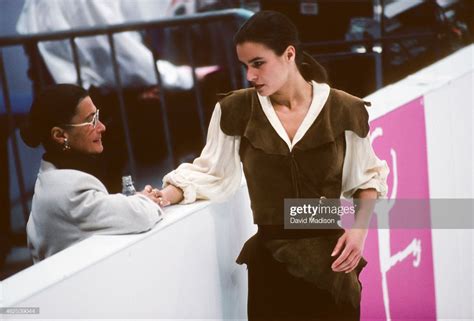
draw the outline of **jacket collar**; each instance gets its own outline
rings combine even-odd
[[[313,149],[330,142],[334,141],[347,130],[355,132],[359,137],[363,137],[367,136],[369,130],[368,121],[368,114],[365,108],[366,103],[362,100],[339,90],[334,89],[330,89],[329,96],[316,119],[300,140],[295,144],[294,149],[305,150]],[[248,89],[252,91],[252,100],[250,117],[243,134],[254,147],[262,150],[269,154],[282,155],[289,155],[290,151],[286,143],[278,134],[264,113],[256,92],[254,89]]]

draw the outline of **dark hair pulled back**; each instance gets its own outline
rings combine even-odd
[[[26,144],[31,147],[36,147],[42,144],[45,149],[49,151],[56,147],[51,138],[51,129],[56,126],[60,126],[69,123],[77,111],[77,107],[81,100],[88,96],[88,92],[83,88],[73,84],[58,84],[47,88],[38,95],[33,102],[27,120],[20,130],[21,137]]]
[[[327,74],[325,69],[311,57],[302,51],[298,31],[296,27],[291,20],[281,13],[274,11],[265,10],[256,13],[241,26],[234,37],[234,46],[246,42],[253,42],[262,44],[274,51],[276,55],[281,56],[290,45],[294,47],[296,52],[295,61],[299,71],[306,80],[314,80],[318,82],[327,82]]]

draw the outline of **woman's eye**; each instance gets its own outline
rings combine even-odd
[[[264,62],[262,61],[256,61],[258,62],[254,62],[253,65],[254,68],[258,68],[264,64]]]

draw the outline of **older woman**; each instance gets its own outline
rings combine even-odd
[[[46,89],[33,102],[27,122],[21,129],[21,137],[29,147],[43,146],[45,150],[35,185],[31,212],[27,225],[28,243],[35,263],[64,249],[94,234],[116,234],[137,233],[149,230],[162,218],[157,191],[148,186],[141,192],[129,197],[119,194],[110,194],[99,179],[101,171],[97,166],[97,156],[103,151],[102,136],[106,129],[99,119],[99,110],[83,88],[68,84],[60,84]]]

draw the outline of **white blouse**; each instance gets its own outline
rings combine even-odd
[[[225,200],[233,194],[239,186],[242,178],[242,171],[239,153],[240,136],[231,136],[224,134],[220,127],[221,111],[220,103],[217,103],[209,125],[206,144],[200,156],[191,163],[184,163],[163,178],[163,186],[171,184],[183,189],[184,195],[183,204],[194,202],[197,199],[207,199],[217,201]],[[362,139],[351,131],[345,131],[346,147],[342,179],[342,197],[348,198],[352,196],[356,190],[374,188],[378,193],[378,197],[385,197],[387,193],[387,187],[386,180],[389,173],[389,169],[386,162],[379,159],[375,154],[371,145],[369,135]],[[291,142],[271,103],[269,97],[258,95],[259,101],[266,116],[277,133],[286,143],[291,151],[296,144],[301,139],[317,118],[328,98],[331,88],[326,84],[317,83],[312,81],[313,98],[307,113]]]

